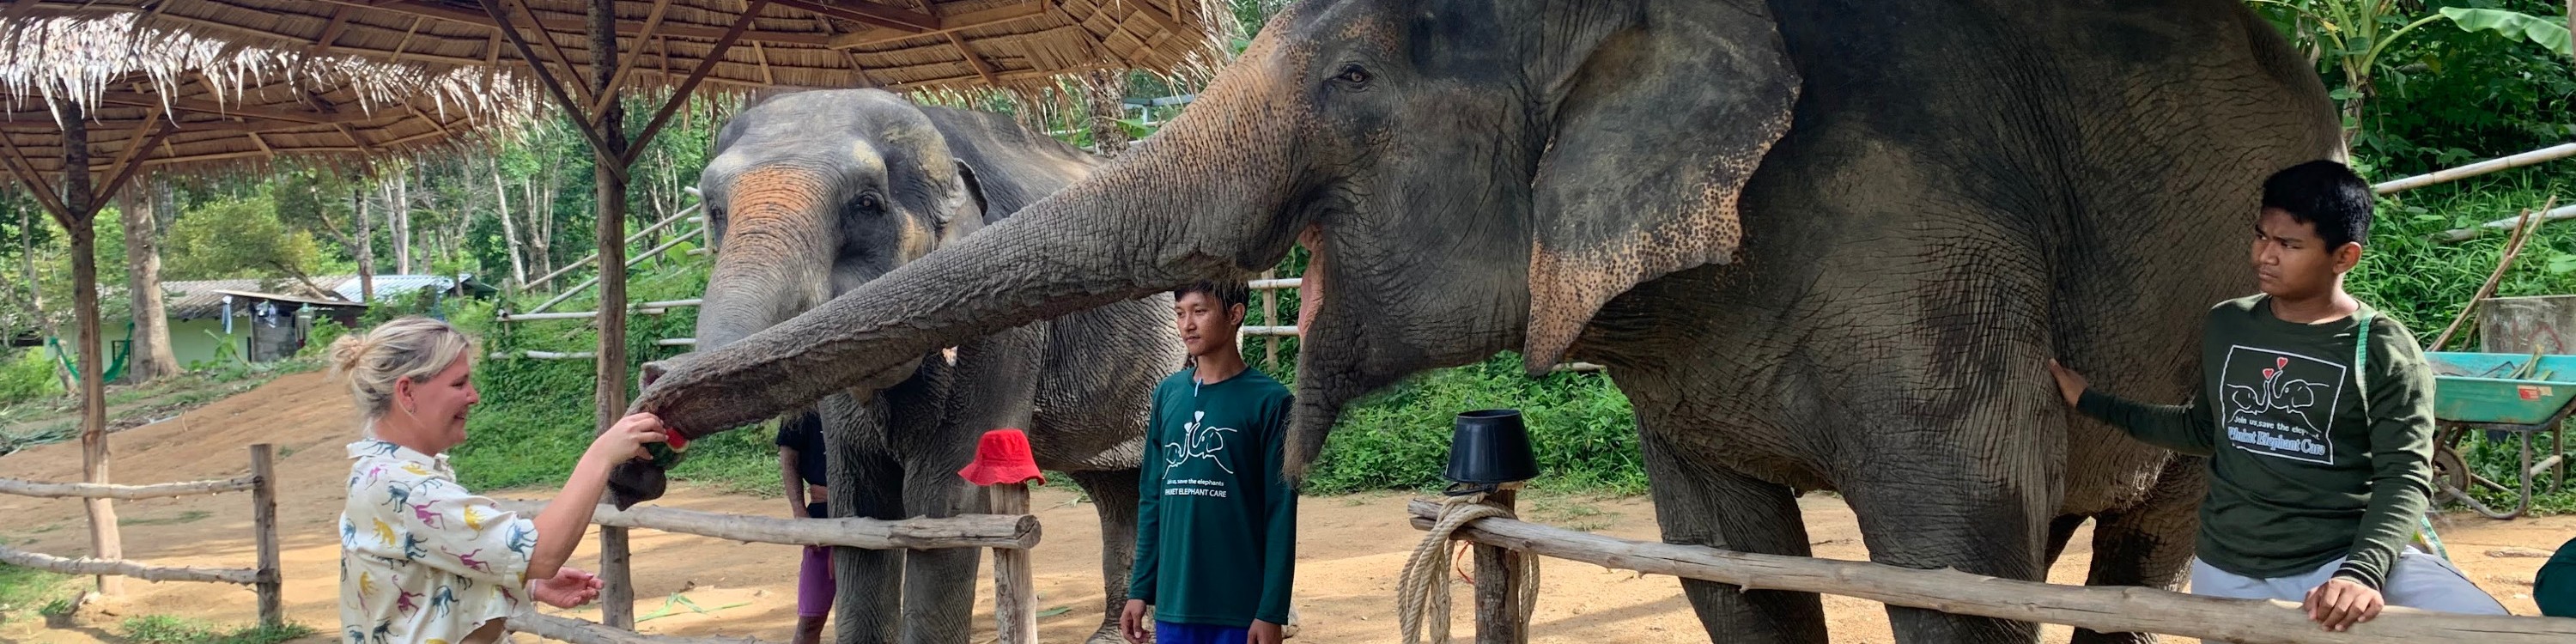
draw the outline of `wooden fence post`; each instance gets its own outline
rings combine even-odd
[[[1507,548],[1479,543],[1474,546],[1475,578],[1474,592],[1477,628],[1476,644],[1525,644],[1527,640],[1526,628],[1528,616],[1519,614],[1520,567],[1526,565],[1521,554]],[[1485,504],[1501,508],[1507,512],[1516,512],[1516,490],[1502,489],[1487,493]]]
[[[995,600],[998,644],[1034,644],[1037,640],[1033,571],[1029,549],[994,548]],[[1026,483],[1008,483],[986,486],[991,512],[998,515],[1023,515],[1029,512],[1029,493]]]
[[[1277,289],[1262,289],[1263,316],[1264,326],[1278,326],[1277,302]],[[1267,336],[1264,340],[1264,362],[1262,367],[1271,372],[1279,372],[1278,359],[1279,346],[1281,341],[1278,336]],[[1261,275],[1261,279],[1272,279],[1274,270],[1265,270]]]
[[[262,626],[283,626],[282,599],[282,576],[277,514],[277,493],[278,483],[273,463],[273,445],[262,443],[249,446],[252,475],[257,480],[253,490],[254,534],[257,553],[257,581],[254,588],[257,595],[257,610]]]

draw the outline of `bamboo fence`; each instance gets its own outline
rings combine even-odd
[[[52,483],[0,478],[0,493],[44,498],[135,499],[217,494],[241,491],[252,491],[254,537],[257,563],[255,568],[205,568],[155,565],[145,562],[113,558],[66,558],[0,546],[0,562],[62,574],[100,576],[103,588],[113,588],[103,582],[106,577],[129,577],[156,582],[170,581],[227,583],[251,586],[256,594],[260,623],[273,626],[283,624],[281,571],[276,511],[277,501],[273,446],[269,444],[249,445],[251,474],[239,478],[136,486],[131,485]],[[121,544],[110,544],[110,551],[121,551]]]

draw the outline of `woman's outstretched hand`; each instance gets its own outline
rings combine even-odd
[[[532,594],[538,601],[560,608],[573,608],[589,603],[597,598],[604,583],[590,572],[570,567],[561,567],[553,577],[535,582],[531,587]]]
[[[646,444],[666,442],[669,437],[659,418],[649,413],[638,413],[623,417],[605,432],[598,435],[591,447],[592,452],[608,459],[611,464],[618,463],[633,459],[650,459],[650,454],[641,448]]]

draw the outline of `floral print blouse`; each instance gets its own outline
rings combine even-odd
[[[444,454],[434,458],[389,442],[369,438],[347,446],[353,462],[340,529],[342,543],[340,608],[343,641],[353,644],[443,644],[462,641],[485,621],[508,616],[521,605],[525,574],[536,539],[534,522],[498,508],[493,500],[475,495],[458,484]]]

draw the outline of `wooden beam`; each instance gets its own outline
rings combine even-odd
[[[159,138],[152,138],[175,126],[165,121],[163,111],[150,111],[142,127],[134,128],[132,134],[126,142],[126,146],[108,166],[112,170],[124,167],[131,162],[136,155],[149,148],[144,142],[150,137],[155,144]],[[102,193],[101,201],[113,198],[114,193]]]
[[[616,89],[621,87],[628,75],[639,63],[647,44],[661,25],[671,0],[656,0],[643,26],[636,36],[632,51],[622,54],[607,85],[608,89],[595,97],[589,113],[591,120],[595,121],[603,117],[608,108],[612,98],[619,95]],[[593,57],[595,61],[599,56],[594,52]]]
[[[45,482],[6,478],[0,478],[0,494],[46,498],[103,498],[127,500],[216,494],[251,490],[258,484],[255,476],[244,476],[231,479],[179,482],[148,485],[131,485]]]
[[[389,58],[389,62],[400,63],[408,44],[417,33],[420,26],[426,19],[422,17],[415,16],[406,30],[404,36],[398,41]]]
[[[945,33],[946,38],[976,73],[989,85],[999,85],[999,81],[993,68],[970,48],[965,40],[955,31]]]
[[[0,135],[0,149],[5,149],[11,170],[58,222],[68,221],[69,209],[61,199],[61,195],[52,187],[27,159],[13,141],[4,135]]]
[[[890,520],[855,517],[797,519],[697,511],[649,505],[620,510],[606,503],[595,508],[591,523],[601,526],[649,529],[738,541],[811,546],[838,546],[880,550],[899,549],[992,548],[1027,550],[1040,544],[1041,526],[1033,515],[963,514],[949,517]],[[534,517],[548,502],[500,500],[500,508]]]
[[[2576,619],[2493,615],[2460,615],[2391,607],[2373,620],[2342,633],[2323,630],[2292,602],[2226,599],[2141,587],[2060,585],[1997,578],[1949,569],[1916,569],[1866,562],[1732,551],[1712,547],[1635,541],[1496,517],[1470,521],[1455,534],[1481,544],[1501,546],[1521,553],[1589,563],[1611,568],[1737,585],[1741,589],[1826,593],[1956,614],[2070,625],[2105,633],[2151,632],[2221,641],[2286,643],[2475,642],[2482,644],[2561,643],[2576,639]],[[1438,504],[1417,499],[1408,506],[1414,528],[1427,529],[1442,510]]]
[[[275,151],[267,144],[257,131],[249,131],[244,133],[254,144],[260,151],[266,154],[274,155]]]
[[[579,79],[582,75],[580,66],[575,65],[561,45],[548,31],[540,28],[537,35],[544,43],[555,58],[555,62],[561,65],[567,78]],[[524,14],[529,23],[538,23],[541,19],[531,4],[524,0],[501,0],[505,6],[514,6]],[[575,82],[571,85],[584,104],[591,102],[593,93],[588,83]],[[509,27],[513,33],[519,31],[506,20],[502,20],[503,26]],[[540,64],[532,57],[529,64],[534,65]],[[596,65],[597,56],[594,52],[593,58]],[[580,33],[587,33],[586,28]]]
[[[1029,0],[1018,4],[942,17],[940,28],[928,31],[909,31],[891,28],[876,28],[833,37],[829,39],[829,47],[845,49],[982,27],[1045,15],[1051,10],[1052,0]]]
[[[1155,7],[1147,0],[1125,0],[1119,3],[1132,8],[1134,12],[1145,17],[1150,21],[1163,28],[1166,33],[1179,34],[1190,33],[1180,23],[1177,16],[1164,13]],[[1104,3],[1103,7],[1110,6]]]
[[[747,30],[760,10],[773,0],[749,0],[747,8],[730,27],[725,38],[719,40],[683,82],[677,86],[657,113],[637,135],[632,146],[624,152],[617,165],[621,171],[635,161],[674,114],[684,105],[697,87],[723,58],[724,54],[738,41],[738,37]]]
[[[111,180],[93,197],[86,216],[93,216],[102,209],[123,186],[134,177],[145,164],[141,162],[148,157],[138,154],[131,157],[118,160],[122,165]],[[177,131],[175,126],[165,121],[159,129],[142,147],[147,149],[158,144]]]
[[[445,123],[422,112],[410,103],[406,102],[403,107],[414,117],[430,123],[442,136],[454,136]]]
[[[167,109],[226,117],[250,117],[317,125],[333,125],[366,121],[368,117],[363,114],[333,114],[313,113],[256,106],[228,107],[210,100],[179,98],[168,98],[166,104]],[[100,95],[100,102],[107,104],[136,107],[163,108],[165,104],[163,98],[151,95],[125,92],[108,92]]]
[[[567,113],[580,115],[582,103],[573,99],[554,75],[543,65],[533,63],[536,59],[532,48],[517,29],[507,27],[510,21],[507,11],[502,5],[503,0],[479,0],[489,15],[505,27],[500,30],[525,59],[531,60],[531,68],[541,84]],[[595,152],[613,149],[590,120],[575,118],[575,129],[584,136]],[[612,167],[614,175],[623,180],[628,176],[623,164],[604,164]],[[758,4],[764,0],[752,0]]]
[[[751,44],[764,84],[775,85],[776,83],[773,71],[766,58],[764,50],[759,42],[753,40]]]
[[[334,127],[355,145],[371,154],[375,152],[373,145],[360,136],[351,128],[344,124],[335,124]]]
[[[328,52],[346,26],[349,9],[347,5],[339,5],[334,8],[328,24],[322,34],[313,42],[314,52]]]
[[[0,563],[4,563],[69,575],[124,576],[156,582],[170,581],[211,582],[253,585],[258,581],[257,570],[247,568],[229,569],[153,566],[142,562],[121,559],[65,558],[0,546]]]
[[[943,27],[941,17],[925,12],[900,9],[862,0],[777,0],[776,5],[812,12],[828,17],[917,32],[937,30]]]
[[[315,0],[320,2],[391,11],[426,18],[493,29],[499,29],[499,23],[484,13],[460,9],[430,0]],[[822,35],[755,31],[747,33],[744,37],[778,44],[827,45],[827,39]],[[720,38],[723,29],[683,25],[666,25],[661,30],[661,35],[706,40]],[[578,19],[544,19],[537,26],[548,32],[573,33],[588,33],[586,22]],[[620,36],[633,37],[643,32],[640,25],[620,20],[617,31]]]

